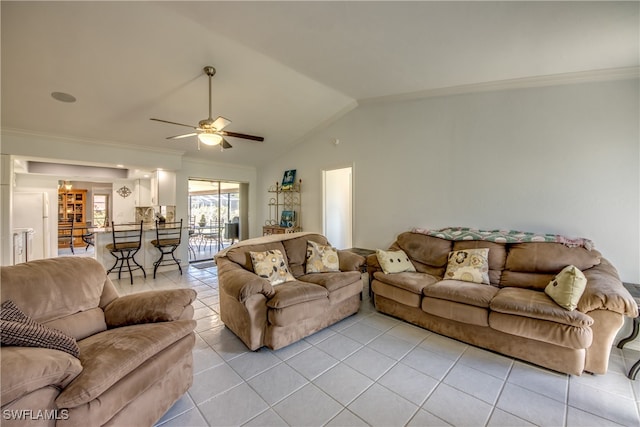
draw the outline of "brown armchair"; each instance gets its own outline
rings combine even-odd
[[[36,346],[27,339],[26,346],[4,346],[6,335],[3,330],[1,401],[4,425],[123,425],[152,426],[192,385],[192,351],[195,341],[192,303],[196,296],[195,290],[185,289],[144,292],[120,297],[101,264],[90,258],[60,257],[1,268],[1,297],[3,304],[10,300],[41,330],[46,330],[76,341],[80,357],[47,345],[46,340],[36,339]]]

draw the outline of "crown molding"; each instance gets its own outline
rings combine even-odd
[[[97,140],[50,134],[46,133],[14,128],[1,128],[0,133],[3,138],[12,136],[23,137],[29,137],[69,143],[82,144],[90,144],[96,146],[100,146],[138,151],[149,152],[168,155],[183,156],[187,151],[136,145],[111,141]]]
[[[412,100],[427,98],[495,91],[563,85],[581,83],[635,79],[640,78],[640,66],[586,71],[529,77],[477,83],[425,90],[407,93],[360,99],[358,103],[363,105]]]

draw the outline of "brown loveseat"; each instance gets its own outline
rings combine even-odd
[[[381,270],[376,254],[370,255],[367,259],[376,309],[443,335],[568,374],[580,375],[583,371],[600,374],[606,374],[611,346],[624,321],[624,316],[634,317],[638,315],[638,308],[634,300],[622,284],[614,267],[594,249],[590,250],[583,247],[569,247],[559,243],[536,242],[522,243],[499,243],[481,240],[469,241],[454,241],[414,232],[406,232],[399,235],[389,250],[404,250],[417,272],[386,274]],[[490,285],[480,284],[457,280],[443,280],[450,252],[471,248],[489,248],[488,261]],[[586,287],[574,311],[569,311],[555,303],[543,290],[566,265],[574,265],[583,272],[587,280]]]
[[[191,387],[193,376],[193,360],[192,351],[195,341],[192,302],[197,294],[192,289],[149,291],[120,297],[101,264],[90,258],[62,257],[35,261],[1,268],[1,296],[4,308],[11,301],[25,315],[29,316],[31,324],[37,322],[40,347],[34,347],[34,328],[27,334],[21,331],[30,346],[2,346],[1,351],[2,425],[113,426],[151,426]],[[42,339],[42,330],[51,332],[51,327],[57,335],[66,336],[79,351],[79,357],[58,349],[47,348],[53,343]],[[7,322],[8,309],[3,311],[3,326],[21,322]],[[3,328],[3,344],[8,334],[8,328]]]
[[[252,351],[264,346],[277,350],[355,313],[359,310],[363,285],[360,269],[364,264],[365,258],[347,251],[338,251],[339,271],[306,274],[307,241],[312,241],[322,245],[328,245],[327,239],[320,234],[301,232],[261,237],[242,241],[218,253],[215,257],[218,269],[221,319]],[[295,280],[272,286],[270,281],[254,273],[250,251],[258,252],[280,250]]]

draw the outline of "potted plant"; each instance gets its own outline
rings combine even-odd
[[[202,214],[200,219],[199,221],[199,225],[200,227],[204,227],[206,224],[206,219],[204,214]]]

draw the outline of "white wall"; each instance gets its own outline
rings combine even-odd
[[[303,182],[303,226],[306,231],[322,231],[322,170],[354,164],[354,247],[386,248],[399,233],[415,227],[435,228],[459,225],[486,229],[505,228],[591,238],[597,247],[618,269],[624,281],[640,283],[640,169],[638,79],[486,92],[361,106],[259,171],[259,184],[264,190],[259,197],[263,219],[268,216],[266,187],[281,178],[284,170],[295,169]],[[341,144],[334,146],[334,138],[339,138]]]

